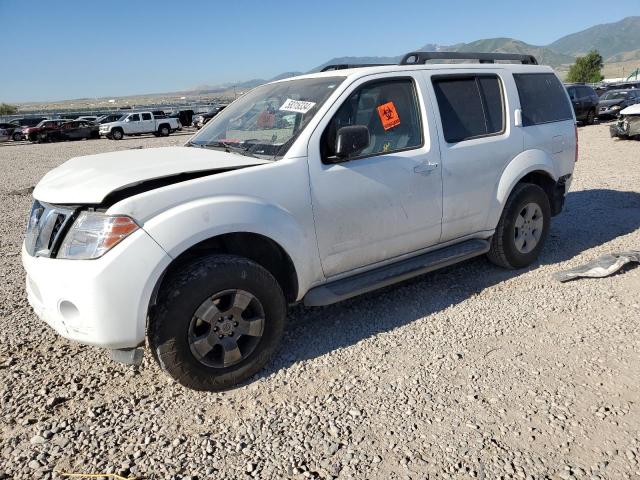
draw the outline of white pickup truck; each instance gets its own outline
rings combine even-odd
[[[121,140],[126,135],[136,135],[152,133],[158,136],[167,136],[174,131],[181,127],[179,120],[175,118],[156,118],[152,112],[133,112],[122,115],[117,121],[106,123],[100,125],[100,134],[114,140]]]
[[[226,389],[254,375],[274,354],[284,329],[287,304],[327,305],[486,253],[494,264],[507,268],[524,268],[538,260],[551,226],[551,217],[561,212],[577,158],[576,121],[568,94],[553,71],[527,55],[414,52],[397,65],[343,68],[282,80],[257,87],[229,105],[184,146],[112,152],[72,159],[47,174],[37,185],[22,254],[28,298],[36,313],[66,338],[111,349],[115,359],[134,363],[140,361],[145,340],[162,369],[185,386],[203,390]],[[482,63],[425,64],[428,59],[457,59],[464,55]],[[425,296],[439,296],[438,290],[424,290]],[[498,60],[517,60],[519,64],[493,63]],[[429,346],[407,344],[418,352]]]

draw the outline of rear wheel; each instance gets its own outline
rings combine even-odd
[[[13,142],[14,141],[18,141],[22,140],[22,134],[19,132],[14,132],[12,135]]]
[[[178,382],[191,389],[212,391],[228,389],[242,382],[260,370],[274,354],[283,332],[286,312],[286,302],[280,286],[272,275],[258,264],[245,258],[228,255],[209,255],[186,265],[166,280],[160,292],[156,313],[150,323],[148,335],[150,347],[161,368]]]
[[[159,135],[164,137],[169,136],[170,132],[170,129],[168,125],[164,124],[160,126],[158,130]]]
[[[596,114],[595,110],[593,109],[591,109],[588,113],[585,122],[588,125],[593,125],[595,120]]]
[[[544,245],[549,230],[551,213],[548,197],[542,188],[533,184],[521,183],[516,186],[508,199],[493,237],[488,257],[495,264],[509,269],[526,267],[537,259]]]

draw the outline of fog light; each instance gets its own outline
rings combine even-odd
[[[79,311],[77,307],[71,302],[66,300],[59,303],[59,311],[62,316],[65,320],[73,322],[75,320],[79,317]]]

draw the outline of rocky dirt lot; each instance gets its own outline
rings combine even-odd
[[[503,271],[480,258],[362,298],[322,309],[293,308],[281,351],[266,371],[245,386],[218,395],[184,390],[162,374],[147,352],[141,368],[113,364],[104,351],[71,343],[59,337],[33,315],[26,301],[19,250],[31,200],[28,190],[49,169],[74,156],[112,150],[183,144],[187,136],[132,138],[119,142],[101,140],[39,145],[0,144],[0,479],[65,478],[53,472],[115,473],[146,479],[327,478],[388,479],[465,478],[640,479],[640,267],[605,279],[587,279],[561,284],[552,279],[552,273],[584,263],[603,253],[640,248],[640,142],[611,140],[605,125],[580,128],[580,158],[564,212],[553,220],[550,238],[540,262],[526,271]]]

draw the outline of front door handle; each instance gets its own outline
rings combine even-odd
[[[438,163],[425,162],[418,165],[414,167],[414,172],[419,174],[426,175],[430,174],[433,171],[439,167]]]

